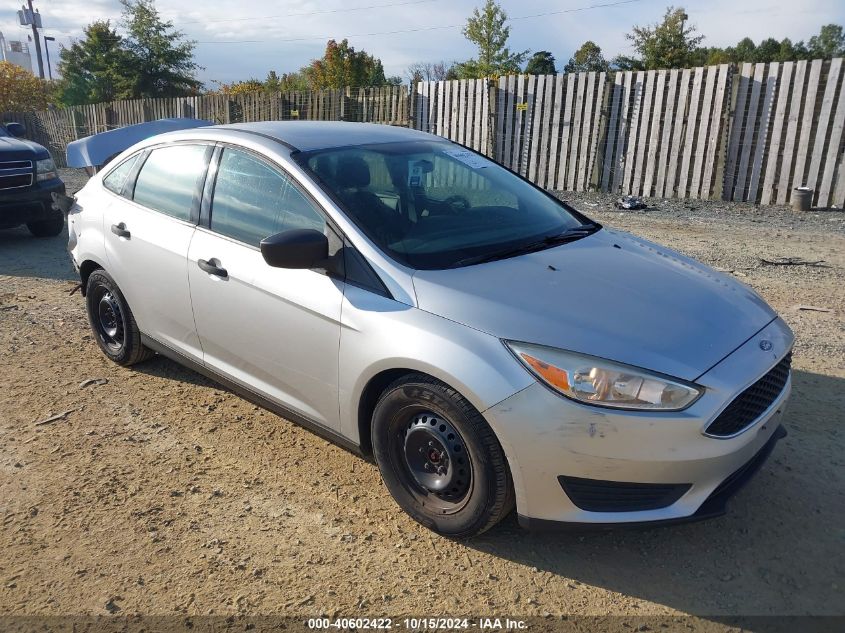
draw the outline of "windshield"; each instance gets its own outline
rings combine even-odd
[[[553,245],[553,241],[537,247],[538,241],[581,227],[587,220],[558,201],[497,164],[480,155],[445,141],[423,141],[338,148],[298,154],[296,158],[343,208],[347,214],[379,247],[396,260],[416,269],[439,269],[476,263],[501,252],[503,257],[517,255],[520,247],[530,245],[535,250]]]
[[[4,125],[0,124],[0,137],[5,137],[9,136],[9,135]]]

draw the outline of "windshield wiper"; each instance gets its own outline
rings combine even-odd
[[[514,247],[462,259],[455,262],[454,267],[484,263],[499,260],[546,249],[550,247],[578,240],[599,230],[601,226],[594,223],[588,223],[567,230],[557,234],[548,235],[538,240],[530,242]]]

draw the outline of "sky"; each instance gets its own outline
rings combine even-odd
[[[204,68],[197,75],[210,88],[214,81],[229,82],[253,77],[263,79],[271,69],[280,73],[294,71],[323,54],[326,40],[347,38],[356,50],[363,49],[382,60],[387,75],[407,76],[406,70],[410,63],[425,61],[462,61],[475,55],[474,47],[461,35],[461,28],[474,8],[484,0],[290,0],[277,2],[257,1],[244,5],[226,0],[205,0],[201,3],[175,0],[156,0],[160,14],[196,42],[195,59]],[[508,15],[511,28],[510,46],[514,50],[551,50],[560,70],[580,44],[589,39],[597,42],[607,58],[632,52],[625,36],[632,26],[651,24],[662,19],[668,0],[630,0],[611,6],[621,0],[499,0]],[[691,0],[683,5],[708,46],[730,46],[747,36],[758,42],[766,37],[806,40],[818,32],[821,25],[832,22],[845,25],[845,1],[836,0]],[[42,34],[57,37],[50,50],[54,71],[60,45],[68,46],[88,23],[101,18],[120,24],[121,6],[117,0],[34,0],[34,6],[41,11],[44,28]],[[27,40],[32,31],[18,24],[16,13],[21,0],[0,0],[0,29],[8,40]],[[30,45],[35,69],[35,46]]]

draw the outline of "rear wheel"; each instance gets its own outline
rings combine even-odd
[[[45,220],[31,222],[27,223],[27,227],[31,234],[36,237],[53,237],[58,235],[62,232],[64,225],[64,216],[60,214],[51,217]]]
[[[422,374],[415,374],[399,380],[386,389],[375,408],[372,424],[372,437],[375,456],[384,481],[395,500],[411,517],[432,530],[449,537],[464,538],[480,534],[494,525],[511,511],[514,504],[513,485],[502,448],[486,421],[465,398],[445,384]]]
[[[140,332],[130,308],[114,280],[103,270],[95,270],[88,278],[86,289],[86,304],[89,323],[99,347],[108,358],[121,365],[127,366],[143,361],[155,354],[141,343]]]

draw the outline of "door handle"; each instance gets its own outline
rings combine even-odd
[[[126,229],[125,223],[121,222],[121,223],[111,225],[111,232],[118,236],[126,239],[130,239],[131,235],[130,231]]]
[[[197,263],[200,269],[209,274],[224,278],[229,277],[226,269],[215,265],[208,261],[202,259],[198,259]]]

